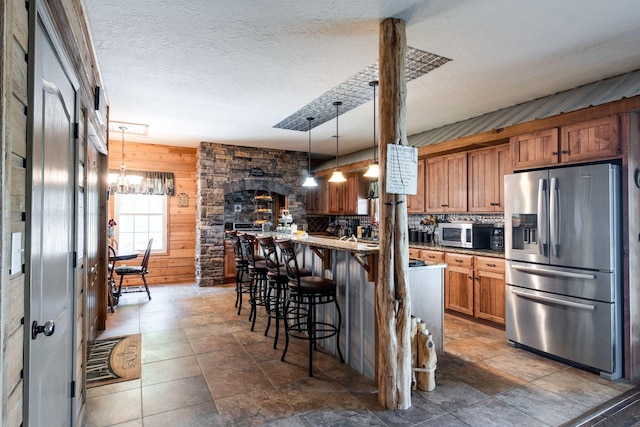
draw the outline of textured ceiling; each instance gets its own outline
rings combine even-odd
[[[605,78],[640,68],[640,3],[636,0],[432,0],[300,0],[296,1],[216,0],[84,0],[110,107],[111,120],[149,124],[148,136],[126,136],[128,141],[196,147],[201,141],[307,151],[308,138],[305,132],[276,128],[277,124],[377,61],[379,22],[388,16],[406,20],[407,45],[453,60],[407,84],[407,135],[411,135]],[[366,101],[340,117],[340,155],[373,145],[372,101]],[[335,154],[335,124],[330,120],[313,129],[312,152],[329,156]]]

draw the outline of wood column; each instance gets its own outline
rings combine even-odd
[[[406,134],[406,81],[405,77],[406,45],[405,24],[403,20],[388,18],[381,22],[379,45],[379,107],[379,157],[380,169],[379,186],[380,208],[380,224],[379,271],[375,297],[378,351],[377,376],[379,392],[379,401],[386,409],[397,410],[405,410],[411,407],[411,360],[410,315],[411,311],[408,281],[408,265],[409,261],[408,248],[406,195],[387,194],[386,189],[387,163],[387,144],[392,143],[408,145]]]

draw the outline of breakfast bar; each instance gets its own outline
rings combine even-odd
[[[375,288],[379,246],[374,242],[349,241],[303,234],[255,233],[259,235],[271,235],[276,239],[289,239],[295,243],[298,251],[298,262],[315,275],[331,278],[338,283],[338,300],[342,313],[342,324],[340,336],[340,346],[346,363],[363,375],[373,380],[376,372],[375,342],[376,338],[375,301]],[[415,311],[428,323],[428,327],[432,333],[439,353],[443,352],[443,326],[442,322],[444,301],[443,286],[443,272],[446,264],[425,262],[422,266],[410,267],[409,278],[412,297],[412,305],[416,303]],[[333,324],[336,315],[334,307],[319,307],[316,317]],[[323,342],[324,349],[336,355],[336,339],[333,337]]]

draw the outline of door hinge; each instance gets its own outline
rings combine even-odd
[[[77,122],[73,124],[73,130],[74,138],[77,139],[79,138],[79,125]]]
[[[74,251],[73,254],[73,260],[72,262],[73,266],[71,267],[76,268],[77,266],[77,252]]]
[[[75,398],[75,394],[76,394],[75,390],[76,386],[76,382],[74,381],[72,381],[71,384],[71,398]]]

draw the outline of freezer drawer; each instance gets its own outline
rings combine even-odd
[[[506,299],[506,332],[508,340],[540,351],[600,370],[602,376],[611,379],[619,378],[621,374],[621,351],[620,324],[616,321],[615,304],[605,303],[557,295],[508,285]]]
[[[568,295],[573,297],[606,302],[616,302],[618,298],[618,288],[616,278],[616,273],[567,268],[529,263],[523,263],[512,261],[506,261],[506,283],[512,285],[562,295]]]

